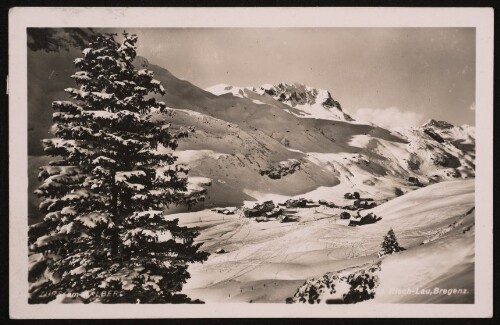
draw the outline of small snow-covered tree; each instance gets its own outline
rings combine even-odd
[[[189,277],[188,264],[206,260],[207,254],[198,250],[200,245],[192,243],[197,234],[195,230],[178,225],[178,219],[166,220],[162,211],[171,204],[185,204],[190,206],[204,198],[204,189],[188,187],[187,178],[188,167],[176,163],[176,157],[171,153],[177,146],[177,139],[187,136],[187,132],[173,127],[157,116],[166,109],[165,104],[153,98],[152,93],[164,94],[164,89],[151,71],[134,69],[133,61],[136,56],[137,36],[124,33],[122,43],[117,43],[114,34],[97,34],[83,52],[83,57],[73,61],[79,70],[72,77],[80,87],[64,89],[73,100],[52,102],[55,138],[42,140],[46,154],[56,157],[49,165],[42,167],[39,176],[42,183],[35,193],[42,198],[40,209],[45,215],[43,221],[29,228],[30,266],[29,274],[30,288],[30,303],[46,302],[54,298],[54,294],[77,294],[85,302],[138,302],[143,303],[188,302],[188,298],[178,293]]]
[[[378,253],[379,257],[381,257],[385,255],[389,255],[398,252],[405,250],[404,248],[400,246],[398,242],[394,232],[392,228],[388,231],[388,232],[386,236],[384,236],[384,239],[381,245],[382,250]]]

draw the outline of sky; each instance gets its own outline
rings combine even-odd
[[[345,111],[356,119],[370,121],[384,127],[419,125],[430,119],[445,120],[456,125],[468,124],[475,125],[475,28],[239,28],[164,28],[160,29],[126,29],[138,35],[138,54],[144,56],[152,63],[164,67],[176,76],[202,88],[222,83],[238,86],[255,86],[284,82],[291,83],[298,82],[317,88],[330,90],[333,98],[339,101]]]

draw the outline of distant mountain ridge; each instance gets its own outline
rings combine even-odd
[[[342,108],[339,102],[333,99],[329,91],[310,87],[304,84],[298,83],[289,84],[287,83],[280,83],[276,85],[267,84],[257,87],[237,87],[225,84],[217,84],[204,90],[218,96],[226,94],[231,94],[236,97],[243,98],[253,98],[254,103],[261,104],[267,104],[262,100],[255,99],[254,93],[263,96],[269,96],[277,101],[291,107],[284,110],[298,117],[348,121],[354,121],[354,119],[342,111]]]

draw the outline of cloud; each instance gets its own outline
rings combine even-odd
[[[423,115],[410,111],[403,111],[396,107],[390,107],[385,109],[361,108],[357,109],[355,113],[353,114],[353,118],[359,121],[370,122],[384,128],[391,129],[396,129],[402,127],[417,126],[422,124],[423,120]]]
[[[475,102],[472,102],[472,103],[469,108],[470,110],[475,111],[476,109]]]

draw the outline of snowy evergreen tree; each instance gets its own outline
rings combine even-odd
[[[123,42],[117,43],[114,34],[97,34],[83,52],[83,57],[73,61],[79,70],[72,77],[80,87],[64,89],[73,100],[52,102],[55,138],[42,140],[46,154],[56,158],[49,165],[42,167],[39,177],[43,184],[34,192],[41,198],[40,209],[46,215],[42,222],[31,226],[29,230],[30,266],[29,274],[30,288],[30,304],[53,300],[55,294],[77,294],[85,302],[167,303],[172,302],[189,302],[188,298],[178,293],[189,277],[188,264],[206,260],[208,254],[198,250],[200,245],[192,243],[197,234],[195,230],[178,225],[178,220],[166,220],[162,211],[171,204],[185,204],[190,206],[203,199],[205,189],[187,186],[188,167],[176,163],[176,157],[171,153],[177,146],[177,139],[187,136],[187,132],[173,127],[158,117],[166,108],[164,103],[156,100],[151,94],[164,94],[164,88],[148,69],[136,70],[133,65],[136,54],[137,36],[123,33]]]
[[[381,245],[382,250],[378,253],[379,257],[381,257],[385,255],[389,255],[398,252],[405,250],[404,248],[400,246],[398,242],[394,232],[392,228],[387,232],[389,233],[385,236],[383,241]]]

